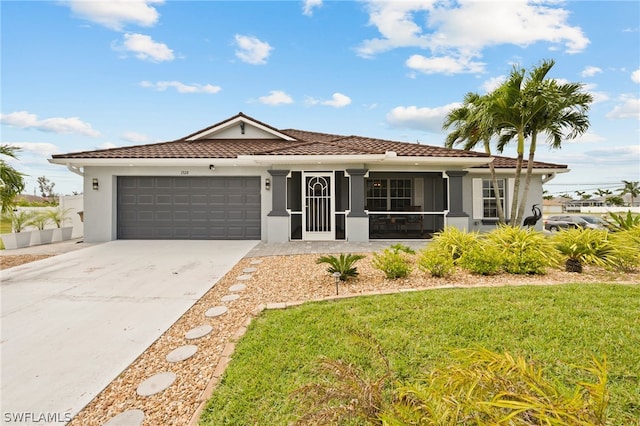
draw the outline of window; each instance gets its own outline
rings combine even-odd
[[[405,207],[412,205],[412,179],[368,179],[366,182],[366,208],[371,211],[403,211]]]
[[[482,179],[482,196],[483,214],[483,218],[493,219],[493,218],[497,219],[498,217],[496,200],[496,196],[492,181],[491,179]],[[505,196],[505,179],[498,179],[497,181],[499,192],[499,196],[502,207],[506,204],[504,202]]]

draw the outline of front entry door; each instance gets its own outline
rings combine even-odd
[[[303,216],[303,229],[302,240],[335,240],[334,222],[335,210],[333,197],[334,191],[334,179],[333,172],[325,172],[323,173],[303,173],[303,179],[302,196],[304,201]]]

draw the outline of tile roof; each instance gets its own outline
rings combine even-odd
[[[231,118],[177,140],[152,144],[129,146],[107,149],[53,155],[53,159],[139,159],[236,158],[240,156],[258,155],[263,156],[294,156],[333,155],[338,156],[384,154],[389,151],[395,152],[398,157],[465,158],[485,158],[489,156],[485,153],[427,145],[386,140],[357,136],[348,136],[292,129],[278,130],[241,113]],[[288,136],[296,140],[290,141],[279,139],[206,139],[186,140],[235,119],[239,116],[244,117],[267,128]],[[515,159],[504,157],[495,157],[494,164],[497,168],[515,168]],[[563,165],[536,162],[534,166],[545,168],[567,168]]]

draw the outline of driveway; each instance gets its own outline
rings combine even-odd
[[[258,241],[112,241],[2,271],[0,288],[2,331],[0,346],[2,423],[11,424],[31,418],[34,424],[47,424],[37,419],[47,418],[53,423],[64,423],[76,414],[113,380],[256,245]]]

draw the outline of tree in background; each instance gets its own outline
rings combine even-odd
[[[37,178],[37,180],[42,197],[46,198],[50,202],[55,201],[56,195],[53,190],[55,186],[55,182],[51,182],[49,179],[43,176]]]
[[[6,157],[17,159],[17,153],[21,148],[4,144],[0,146],[0,190],[1,212],[4,213],[9,210],[14,206],[16,196],[20,194],[24,189],[25,185],[23,175],[6,162]]]
[[[620,195],[624,195],[629,194],[631,198],[630,206],[633,206],[634,202],[634,199],[640,195],[640,182],[636,181],[629,181],[623,180],[624,187],[620,191]]]

